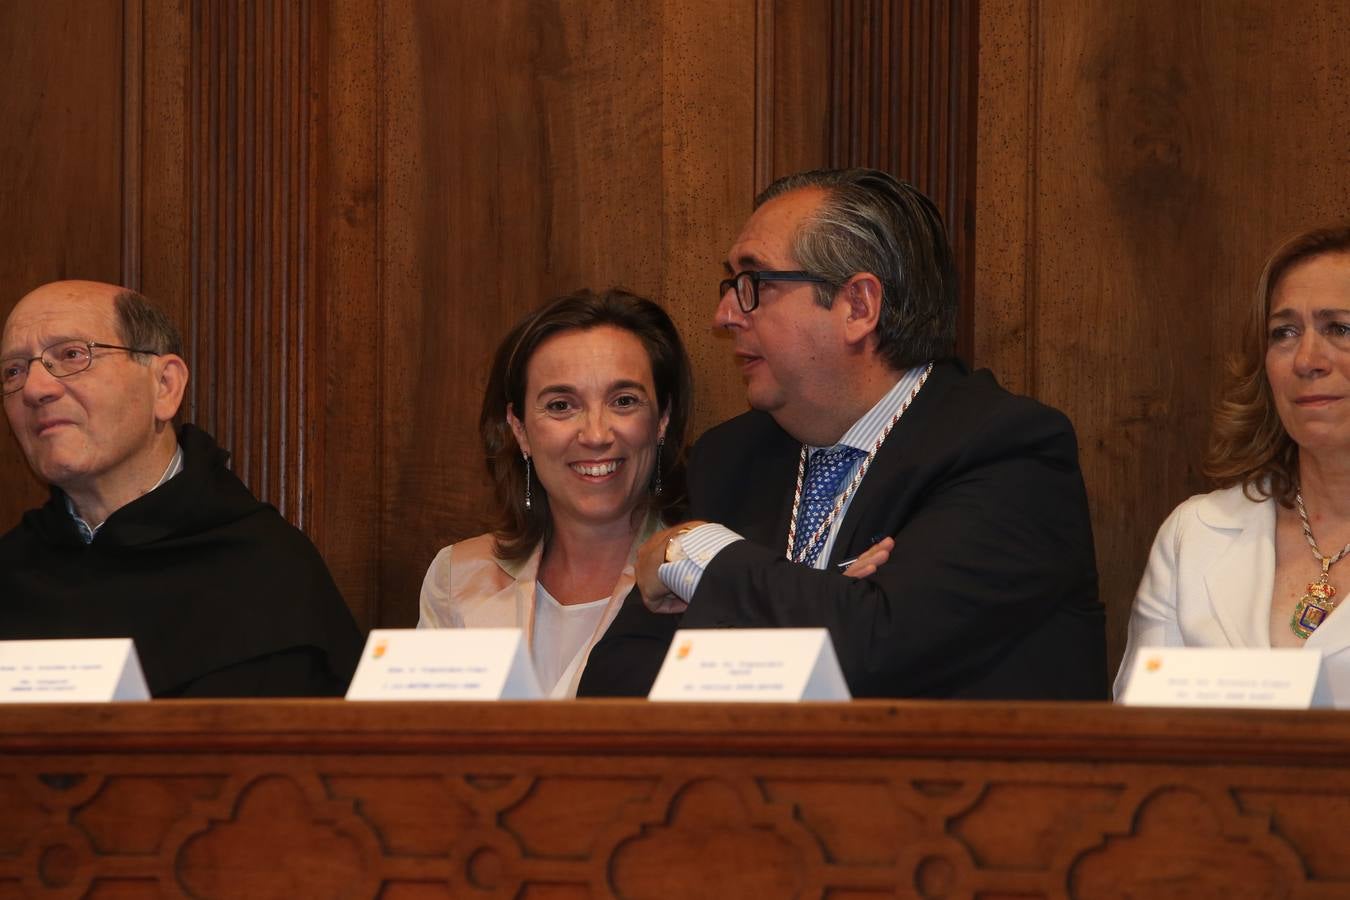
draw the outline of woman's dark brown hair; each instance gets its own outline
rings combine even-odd
[[[552,300],[511,328],[496,350],[484,398],[479,424],[488,472],[493,480],[500,514],[493,530],[496,556],[502,559],[522,559],[550,534],[551,523],[548,496],[537,481],[531,486],[532,508],[525,509],[526,469],[520,448],[507,421],[507,409],[524,410],[528,363],[542,343],[559,333],[611,326],[637,336],[648,354],[659,411],[670,414],[658,463],[662,491],[659,496],[648,493],[648,503],[638,514],[652,508],[668,517],[674,515],[684,502],[684,438],[690,415],[693,389],[690,363],[675,325],[665,311],[655,302],[616,288],[599,294],[585,289]]]
[[[1229,383],[1216,409],[1203,471],[1221,488],[1241,484],[1249,499],[1274,498],[1286,506],[1292,506],[1298,480],[1298,449],[1279,418],[1265,369],[1271,304],[1283,277],[1294,267],[1313,258],[1334,253],[1350,253],[1350,222],[1305,231],[1289,239],[1272,254],[1260,277],[1248,315],[1240,353],[1229,361]]]

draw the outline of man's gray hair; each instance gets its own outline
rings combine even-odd
[[[115,322],[119,337],[125,346],[153,351],[160,354],[172,354],[183,356],[183,343],[179,330],[165,312],[140,293],[130,290],[123,290],[114,298]],[[145,355],[133,354],[141,363],[149,360]]]
[[[829,309],[839,288],[853,275],[863,272],[874,274],[883,286],[883,302],[877,330],[878,352],[896,372],[953,353],[958,300],[955,266],[941,216],[932,201],[911,185],[876,169],[856,168],[812,171],[785,176],[770,184],[755,200],[755,208],[775,197],[804,188],[820,188],[827,194],[820,208],[803,222],[793,240],[792,251],[798,265],[830,282],[816,287],[818,303]]]

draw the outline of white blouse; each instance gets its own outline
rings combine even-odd
[[[534,626],[531,644],[531,657],[541,692],[554,700],[575,697],[576,681],[573,676],[587,654],[592,636],[596,633],[611,599],[607,597],[578,604],[564,605],[559,602],[536,580]]]

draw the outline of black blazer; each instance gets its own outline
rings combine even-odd
[[[710,430],[694,445],[689,464],[690,517],[720,522],[747,538],[724,549],[709,564],[684,616],[650,614],[635,590],[587,661],[578,695],[644,695],[650,688],[676,628],[753,627],[826,627],[853,696],[1108,699],[1104,632],[1088,510],[1072,426],[1059,411],[1002,390],[987,370],[969,374],[958,363],[940,363],[878,453],[851,503],[824,571],[788,561],[784,553],[800,448],[766,413],[748,412]],[[888,534],[897,541],[888,562],[867,580],[844,577],[835,563],[857,555]]]

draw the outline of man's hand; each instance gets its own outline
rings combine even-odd
[[[891,551],[895,545],[894,539],[888,536],[879,541],[855,559],[842,573],[846,576],[856,578],[865,578],[875,573],[880,565],[884,564],[888,559]]]
[[[671,527],[657,533],[647,540],[638,550],[635,575],[636,584],[648,609],[656,613],[674,614],[683,612],[688,606],[687,602],[669,590],[658,576],[659,567],[667,561],[667,548],[672,538],[706,522],[700,521],[689,521]]]

